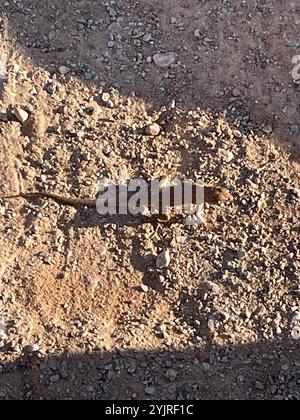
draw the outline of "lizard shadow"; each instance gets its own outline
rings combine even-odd
[[[95,209],[77,209],[75,215],[68,220],[67,221],[64,213],[62,213],[58,219],[57,228],[63,232],[65,239],[64,252],[65,260],[64,266],[60,270],[63,275],[68,264],[67,256],[73,240],[80,240],[81,232],[82,230],[98,228],[102,236],[105,237],[105,233],[110,229],[112,229],[121,250],[124,236],[123,228],[128,227],[132,227],[134,230],[134,234],[137,234],[137,230],[142,226],[149,223],[149,219],[142,217],[137,217],[129,215],[122,215],[100,216]],[[141,259],[139,257],[139,247],[137,241],[133,240],[133,246],[131,249],[131,260],[141,271],[147,268],[141,263]],[[71,232],[73,232],[73,238]]]
[[[147,253],[146,257],[141,254],[142,242],[138,235],[144,227],[150,224],[148,217],[139,216],[125,215],[100,216],[95,209],[78,209],[73,217],[68,220],[62,212],[57,222],[57,228],[63,232],[66,239],[64,248],[65,264],[60,270],[63,274],[68,263],[67,259],[68,251],[71,247],[71,240],[80,240],[80,230],[87,229],[98,228],[103,236],[108,229],[113,229],[119,247],[122,248],[125,227],[131,227],[133,231],[130,238],[131,242],[130,251],[130,261],[133,268],[143,274],[143,278],[142,283],[147,286],[152,290],[164,295],[165,291],[163,272],[161,272],[155,268],[156,258],[152,253]],[[157,248],[162,249],[168,243],[168,239],[162,238],[156,242]],[[168,230],[168,228],[155,221],[151,223],[156,233],[159,228]],[[31,216],[27,221],[27,226],[32,224],[34,218]],[[70,231],[74,233],[74,237],[72,239]],[[168,236],[168,232],[165,232],[165,236]]]

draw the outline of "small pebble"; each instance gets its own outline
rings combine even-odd
[[[151,136],[155,136],[159,135],[161,129],[159,125],[160,124],[154,123],[152,124],[150,124],[147,126],[145,131],[147,135]]]
[[[176,60],[176,54],[173,52],[170,52],[166,53],[160,53],[154,54],[153,59],[154,63],[159,67],[162,68],[166,68],[172,65]]]
[[[27,121],[29,117],[28,111],[27,113],[24,109],[19,108],[15,108],[14,110],[14,114],[18,120],[19,122],[23,123]]]
[[[155,391],[155,388],[151,386],[150,387],[146,387],[145,389],[145,393],[148,395],[154,395]]]
[[[170,254],[168,250],[163,250],[158,256],[156,261],[156,265],[157,269],[167,268],[170,264],[171,260]]]
[[[110,94],[108,92],[104,92],[102,95],[102,97],[101,97],[103,102],[106,103],[110,100]]]
[[[71,70],[69,67],[64,66],[60,66],[58,69],[59,73],[64,76],[68,74]]]
[[[257,381],[256,380],[255,385],[256,389],[260,390],[264,390],[265,388],[265,387],[261,382]]]
[[[38,344],[34,344],[34,345],[29,346],[27,349],[29,353],[35,353],[39,351],[40,350],[40,346]]]
[[[50,382],[52,383],[56,383],[60,381],[60,377],[57,373],[56,375],[52,375],[50,378]]]
[[[149,291],[149,287],[147,285],[143,284],[142,283],[140,287],[143,292],[146,293]]]

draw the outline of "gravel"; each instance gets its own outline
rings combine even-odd
[[[0,335],[0,399],[177,399],[261,399],[290,400],[299,399],[299,341],[300,337],[299,304],[300,253],[299,244],[299,86],[291,79],[292,57],[298,54],[297,10],[288,2],[243,2],[237,9],[229,2],[160,2],[159,6],[150,2],[70,2],[66,10],[60,2],[42,2],[37,6],[27,1],[1,4],[0,34],[2,51],[8,54],[7,81],[0,81],[0,141],[1,194],[24,190],[46,190],[73,197],[94,197],[100,177],[107,177],[118,183],[121,171],[131,178],[156,179],[162,175],[203,181],[208,185],[224,186],[232,193],[233,201],[217,206],[205,206],[205,222],[197,227],[182,223],[154,224],[124,216],[101,219],[93,210],[68,208],[48,200],[1,200],[0,312],[5,322],[5,333]]]

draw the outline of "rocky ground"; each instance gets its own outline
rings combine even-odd
[[[209,185],[222,185],[229,189],[234,199],[230,203],[206,207],[204,225],[189,228],[183,224],[155,225],[127,216],[102,220],[94,210],[68,208],[48,200],[0,200],[0,317],[7,328],[0,328],[0,399],[300,399],[299,325],[300,228],[299,151],[299,85],[292,77],[292,58],[300,52],[300,8],[292,1],[225,1],[173,0],[145,1],[74,1],[0,0],[0,55],[7,58],[7,80],[0,81],[0,140],[1,194],[16,193],[19,189],[52,191],[74,197],[94,197],[99,177],[107,176],[118,183],[121,171],[126,170],[129,176],[150,179],[163,175],[200,179]],[[157,256],[166,251],[171,258],[161,269],[157,269]],[[160,126],[156,133],[145,132],[146,125],[156,122]]]

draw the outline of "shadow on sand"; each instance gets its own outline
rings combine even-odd
[[[90,353],[74,355],[66,353],[59,357],[35,355],[26,355],[12,364],[2,364],[0,376],[0,399],[95,399],[106,400],[149,399],[176,399],[180,400],[209,399],[300,399],[300,367],[299,344],[288,339],[278,342],[262,342],[229,348],[220,348],[213,346],[203,350],[176,350],[172,349],[144,350],[117,350],[110,352],[101,350]],[[170,369],[175,372],[176,380]]]

